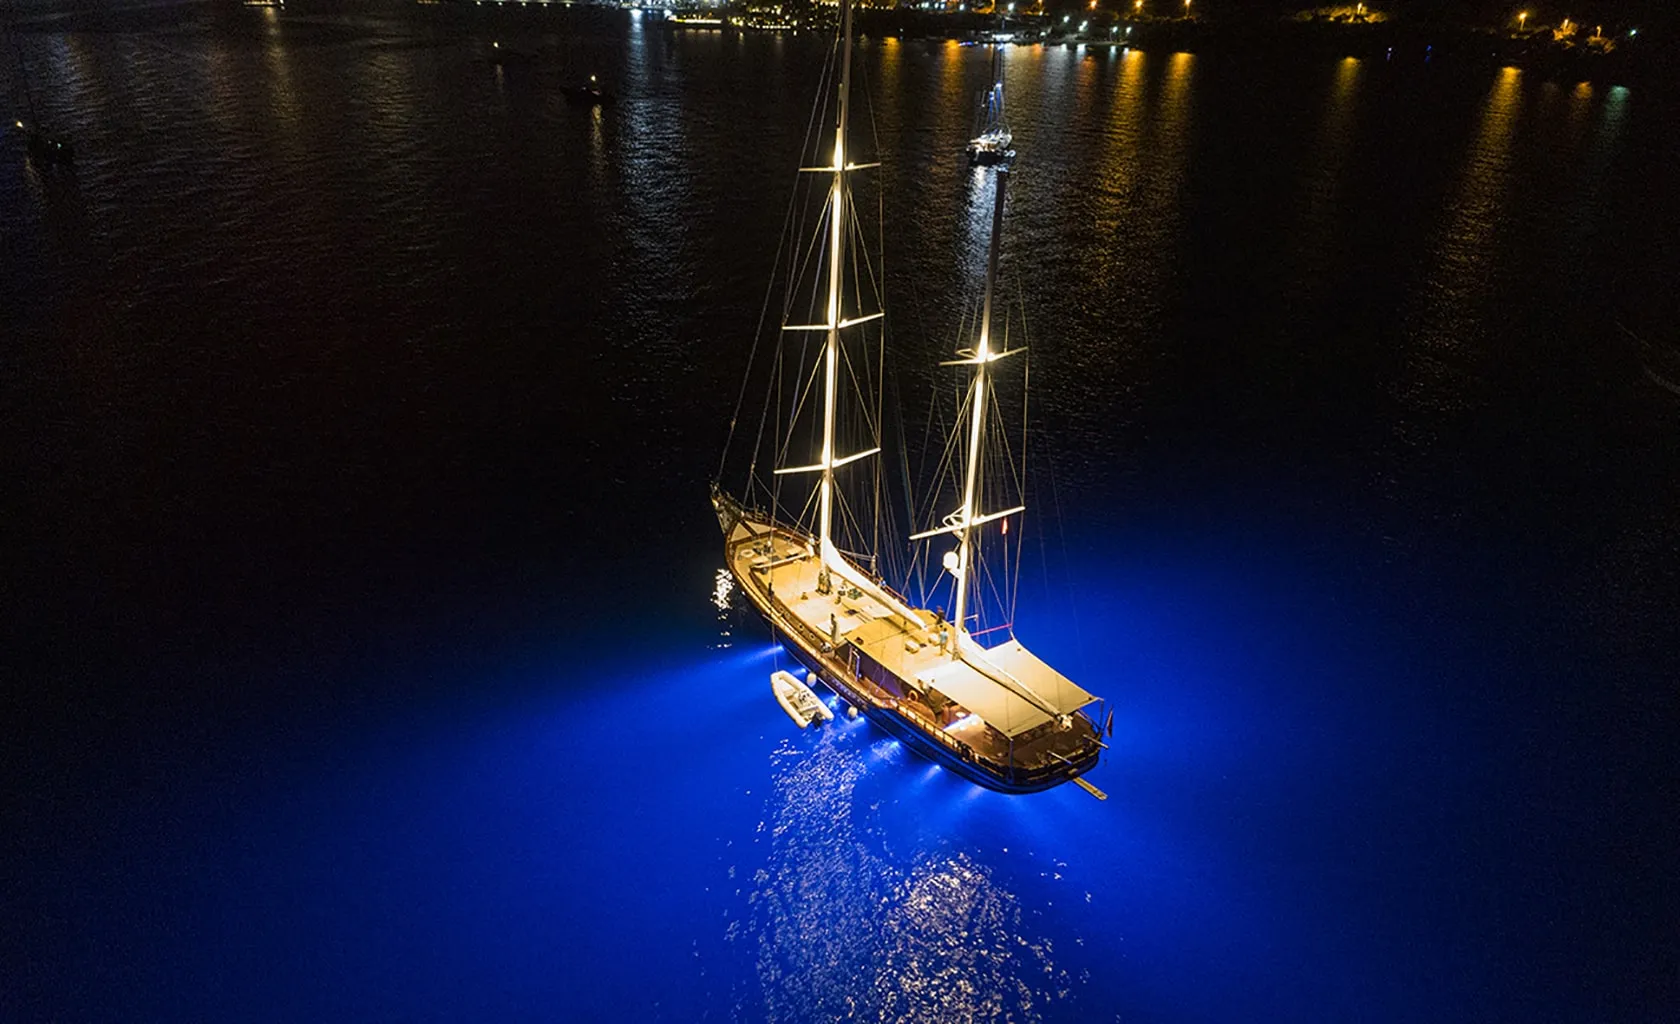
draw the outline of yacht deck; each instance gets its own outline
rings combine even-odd
[[[941,641],[948,628],[932,612],[918,611],[919,622],[909,623],[880,600],[834,576],[829,593],[818,592],[821,562],[809,540],[786,530],[743,519],[732,529],[728,549],[732,570],[745,587],[777,617],[793,619],[783,625],[823,649],[815,652],[871,700],[922,721],[924,731],[944,744],[998,764],[1038,770],[1077,756],[1093,729],[1082,723],[1075,734],[1046,725],[1059,715],[1068,715],[1095,699],[1013,641],[957,659]],[[902,696],[889,692],[858,671],[857,656],[861,651],[904,684]]]

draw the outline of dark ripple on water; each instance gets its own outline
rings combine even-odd
[[[857,804],[856,785],[872,761],[860,724],[826,729],[809,748],[787,741],[775,751],[774,785],[762,831],[771,847],[766,865],[753,875],[746,928],[730,927],[731,942],[756,941],[760,996],[744,998],[735,1015],[741,1017],[746,1006],[762,1005],[769,1021],[831,1020],[898,1021],[1004,1020],[1036,1022],[1047,1005],[1070,994],[1070,975],[1054,963],[1050,939],[1026,934],[1021,898],[1001,885],[991,869],[964,850],[916,849],[900,857],[886,849],[875,819],[877,807]]]

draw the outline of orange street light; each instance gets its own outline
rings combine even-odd
[[[1523,11],[1518,14],[1519,26],[1519,30],[1523,30],[1525,27],[1526,19],[1528,15],[1528,11]]]

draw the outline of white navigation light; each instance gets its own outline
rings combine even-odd
[[[945,570],[949,572],[954,576],[959,573],[960,564],[958,552],[955,550],[950,550],[945,553],[942,560],[942,564]]]

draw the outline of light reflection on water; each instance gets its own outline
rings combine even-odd
[[[1488,95],[1474,139],[1466,153],[1457,189],[1449,201],[1436,267],[1432,268],[1422,293],[1425,309],[1421,314],[1416,357],[1437,369],[1429,370],[1420,365],[1417,372],[1436,380],[1441,387],[1433,389],[1434,400],[1452,404],[1463,400],[1447,380],[1455,373],[1446,367],[1453,362],[1468,371],[1480,347],[1476,318],[1498,267],[1485,257],[1500,224],[1503,205],[1509,195],[1511,142],[1521,116],[1520,92],[1522,71],[1512,67],[1501,69]]]
[[[1035,934],[1019,897],[998,882],[993,870],[961,848],[942,843],[927,847],[892,836],[880,805],[859,802],[856,784],[866,771],[904,774],[905,798],[930,801],[931,813],[960,814],[982,793],[976,786],[938,786],[941,769],[906,761],[895,743],[877,738],[860,758],[858,745],[868,742],[867,726],[853,721],[797,743],[784,742],[773,755],[773,790],[766,803],[769,850],[766,865],[754,874],[745,930],[731,926],[731,942],[757,944],[756,969],[761,990],[745,1003],[762,1007],[771,1022],[847,1019],[876,1021],[1041,1020],[1046,1007],[1067,996],[1074,981],[1054,963],[1052,940]]]

